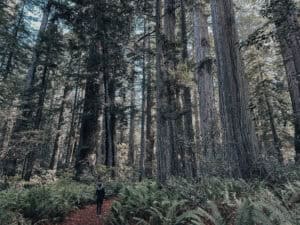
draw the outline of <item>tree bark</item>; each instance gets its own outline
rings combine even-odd
[[[145,165],[145,177],[150,178],[154,177],[153,176],[153,170],[154,150],[154,142],[155,144],[154,136],[153,123],[152,112],[153,106],[154,106],[152,85],[153,81],[151,72],[150,68],[145,71],[147,77],[147,81],[146,86],[147,84],[146,91],[146,96],[147,94],[146,101],[146,144]],[[147,62],[150,66],[151,62],[151,58],[150,53],[146,53],[147,58]],[[148,38],[148,42],[147,47],[149,52],[151,47],[150,42],[151,38]]]
[[[52,133],[53,135],[54,125],[52,121],[56,120],[55,119],[55,114],[53,113],[55,110],[55,102],[54,104],[56,92],[56,88],[52,88],[52,90],[50,90],[49,97],[49,102],[48,111],[46,115],[45,113],[45,118],[43,126],[42,135],[43,136],[42,143],[40,143],[40,158],[41,156],[40,166],[44,168],[48,168],[49,166],[49,158],[51,158],[51,151],[53,142]],[[52,86],[55,87],[55,84]]]
[[[57,132],[55,138],[53,150],[49,168],[56,171],[59,159],[60,151],[60,145],[62,133],[62,128],[64,124],[64,116],[65,106],[67,102],[67,98],[71,90],[71,88],[67,81],[65,84],[65,85],[60,108],[59,113],[59,117],[57,127]]]
[[[71,118],[70,129],[68,133],[67,140],[66,149],[67,147],[66,152],[65,167],[68,168],[69,168],[71,162],[72,162],[74,146],[75,144],[76,128],[76,114],[79,110],[78,104],[79,92],[79,77],[81,74],[81,56],[80,54],[78,66],[78,71],[75,87],[75,94],[73,104],[71,111]]]
[[[53,5],[52,0],[48,0],[48,1],[43,10],[43,15],[41,23],[39,30],[37,39],[36,44],[34,48],[33,54],[30,67],[29,68],[26,78],[26,90],[28,90],[32,89],[34,83],[36,70],[38,63],[40,55],[40,47],[42,40],[42,36],[45,32],[47,28],[49,17],[51,12],[52,6]]]
[[[177,49],[175,32],[176,28],[176,9],[174,0],[164,0],[163,34],[164,34],[163,38],[164,43],[162,47],[163,53],[163,61],[164,65],[162,68],[162,72],[164,75],[164,79],[163,79],[166,90],[167,101],[165,107],[165,112],[164,116],[167,121],[168,130],[169,148],[168,147],[169,152],[167,158],[167,171],[169,175],[177,176],[181,171],[185,172],[185,155],[184,144],[182,140],[184,135],[182,120],[182,116],[177,115],[181,107],[180,89],[177,85],[177,79],[176,74],[174,77],[178,60],[175,53]],[[173,119],[171,115],[176,115]],[[178,155],[181,155],[180,161]]]
[[[195,0],[194,11],[194,32],[195,50],[196,70],[195,74],[198,88],[199,96],[200,127],[201,135],[201,141],[202,151],[205,158],[208,159],[214,158],[211,156],[215,156],[216,146],[216,137],[215,133],[217,129],[216,124],[216,108],[214,104],[215,101],[214,96],[214,89],[212,67],[211,47],[209,38],[207,16],[204,12],[204,5],[201,5],[199,0]]]
[[[194,150],[195,150],[195,144],[193,124],[193,117],[191,92],[191,88],[188,86],[183,87],[183,109],[187,111],[184,115],[183,118],[185,141],[185,145],[187,153],[187,157],[185,165],[186,169],[185,175],[196,178],[197,174],[197,165],[196,158]],[[187,66],[188,54],[188,43],[186,19],[186,12],[184,0],[180,0],[181,12],[181,31],[182,53],[182,63]]]
[[[171,166],[171,175],[176,176],[180,175],[181,176],[186,176],[187,170],[187,161],[186,152],[188,144],[186,138],[186,134],[184,129],[184,125],[183,116],[179,115],[181,116],[176,117],[175,121],[170,120],[170,133],[172,134],[171,139],[172,147],[172,151],[170,156]],[[174,93],[173,87],[169,89],[169,103],[171,103],[171,109],[176,113],[183,110],[184,105],[182,95],[182,88],[175,85],[175,98]],[[175,106],[174,103],[172,103],[175,102]]]
[[[114,109],[115,103],[115,94],[114,81],[110,78],[106,77],[104,81],[105,97],[105,106],[106,104],[105,111],[105,144],[106,152],[105,150],[106,156],[105,165],[112,169],[115,167],[116,163],[115,135],[116,119]],[[116,172],[112,171],[112,176],[114,176]]]
[[[45,32],[47,27],[49,18],[51,11],[52,6],[52,2],[53,1],[49,0],[46,5],[43,11],[43,15],[41,23],[39,30],[37,39],[33,52],[33,54],[31,62],[26,78],[25,88],[24,99],[24,104],[20,107],[22,107],[21,112],[22,110],[22,119],[18,120],[16,123],[15,132],[21,131],[24,128],[28,128],[31,124],[33,127],[33,122],[30,117],[32,116],[32,111],[34,106],[32,104],[34,91],[33,88],[35,81],[35,74],[40,54],[40,49],[42,41],[42,36]],[[47,67],[45,67],[44,70],[47,70]]]
[[[201,153],[201,143],[200,134],[201,136],[200,122],[199,103],[199,97],[198,87],[193,87],[193,101],[192,99],[193,104],[193,108],[194,124],[195,136],[195,140],[196,158],[198,161],[197,167],[199,167],[199,162],[201,158],[202,154]],[[195,76],[194,80],[197,80]]]
[[[164,113],[168,105],[167,94],[165,88],[164,80],[166,80],[165,75],[162,71],[161,67],[162,51],[162,43],[163,43],[161,31],[161,0],[156,0],[155,10],[156,12],[155,18],[156,22],[155,32],[156,36],[156,83],[157,93],[156,97],[157,105],[157,113],[156,117],[157,123],[156,145],[157,163],[157,176],[158,182],[162,184],[166,182],[168,174],[168,164],[167,160],[169,148],[170,144],[169,145],[168,130],[168,126],[166,118],[164,117]]]
[[[46,30],[52,6],[52,1],[50,0],[46,3],[43,13],[43,16],[39,30],[37,40],[33,52],[31,63],[26,78],[24,93],[21,106],[21,118],[17,119],[12,135],[11,139],[15,142],[19,142],[17,137],[19,132],[26,131],[31,129],[35,129],[37,120],[32,117],[33,111],[34,109],[33,96],[35,92],[33,89],[35,81],[35,74],[38,63],[40,52],[40,46],[42,42],[42,35]],[[29,180],[30,178],[35,156],[35,149],[30,146],[30,151],[27,156],[30,160],[29,164],[26,168],[27,173],[23,172],[24,179]],[[6,160],[8,164],[12,165],[17,165],[17,161],[16,156],[11,150],[4,161],[4,165]],[[6,171],[9,174],[13,176],[16,172],[15,168],[14,170]]]
[[[107,66],[108,58],[108,50],[105,45],[103,49],[104,61],[103,66],[104,82],[104,88],[105,98],[104,96],[105,101],[104,116],[105,122],[104,120],[105,130],[105,165],[111,169],[112,169],[112,173],[111,174],[113,178],[115,175],[114,167],[116,166],[116,148],[115,144],[116,130],[116,125],[115,102],[115,79],[111,76],[110,72],[106,66]]]
[[[11,110],[8,110],[9,115],[5,120],[2,126],[1,132],[0,143],[0,159],[1,161],[3,157],[4,158],[8,151],[9,144],[14,123],[14,109],[9,109]]]
[[[211,4],[216,53],[218,70],[219,88],[221,116],[222,127],[224,134],[224,147],[226,151],[230,175],[236,177],[249,178],[258,172],[257,161],[256,156],[258,152],[258,142],[250,116],[248,109],[249,96],[247,83],[245,77],[241,54],[239,50],[239,43],[238,34],[236,28],[234,9],[232,0],[223,1],[215,0],[211,0]]]
[[[75,169],[75,178],[78,180],[87,180],[92,179],[92,175],[94,175],[94,171],[96,162],[96,153],[98,148],[99,128],[100,104],[101,104],[100,93],[100,88],[101,76],[99,72],[99,66],[94,64],[94,57],[97,57],[99,54],[99,47],[97,41],[92,40],[90,46],[88,63],[87,64],[87,69],[89,73],[86,82],[84,102],[83,113],[81,120],[80,138],[79,142],[78,149],[76,156]]]
[[[300,161],[300,27],[297,15],[297,12],[295,4],[292,0],[271,0],[272,13],[276,29],[277,37],[280,44],[281,51],[286,72],[288,80],[289,90],[292,103],[293,112],[294,118],[294,142],[296,154],[295,161],[299,163]]]
[[[3,122],[4,123],[0,125],[2,125],[0,135],[0,156],[2,155],[5,150],[3,147],[5,140],[6,139],[9,128],[9,124],[8,123],[9,119],[8,118]]]
[[[128,163],[129,166],[134,166],[135,160],[135,117],[136,113],[135,102],[135,74],[134,61],[130,72],[132,74],[131,75],[129,83],[130,93],[130,115],[129,132],[129,136]]]
[[[34,125],[33,129],[36,130],[40,130],[43,116],[44,104],[46,96],[48,84],[48,73],[49,73],[47,65],[44,65],[43,73],[42,77],[42,81],[41,85],[39,89],[39,97],[38,101],[36,114],[34,119],[33,121]],[[30,180],[34,165],[36,157],[37,152],[40,146],[39,142],[38,144],[34,145],[35,146],[30,146],[30,150],[26,156],[23,165],[23,173],[22,178],[28,181]]]
[[[146,115],[145,111],[146,99],[145,91],[146,87],[146,76],[147,72],[146,53],[145,55],[146,47],[146,39],[144,39],[143,44],[143,51],[142,75],[142,94],[141,113],[141,133],[140,144],[140,148],[141,154],[140,152],[139,169],[139,182],[140,180],[141,182],[145,175],[145,164],[144,166],[145,160],[145,119]],[[145,17],[144,20],[144,34],[146,33],[147,23]]]
[[[13,68],[13,61],[15,53],[15,50],[17,46],[19,33],[20,32],[20,28],[24,18],[25,2],[26,1],[21,1],[21,6],[20,10],[17,14],[17,20],[14,29],[12,39],[14,40],[11,40],[12,43],[8,50],[9,50],[8,57],[5,69],[4,78],[5,79],[7,79]]]
[[[281,142],[276,129],[273,110],[270,102],[269,98],[265,92],[265,94],[264,96],[267,108],[267,112],[269,119],[270,126],[272,134],[273,140],[273,144],[276,151],[276,156],[279,163],[283,164],[284,160],[283,155],[281,149],[282,147]]]
[[[39,95],[37,107],[37,111],[35,116],[35,120],[34,121],[35,125],[34,125],[36,129],[39,129],[43,118],[43,114],[44,104],[47,92],[48,84],[48,77],[50,72],[47,65],[45,65],[43,70],[42,81],[41,85],[39,88]]]
[[[187,152],[187,164],[189,165],[187,169],[186,175],[190,176],[194,178],[197,177],[197,158],[195,152],[195,143],[193,125],[192,106],[191,91],[190,87],[186,87],[185,86],[183,95],[184,97],[184,107],[187,111],[187,112],[184,116],[184,122],[185,136]]]
[[[5,120],[2,126],[1,132],[0,143],[0,170],[2,166],[2,161],[6,162],[3,160],[7,154],[10,140],[11,134],[13,127],[14,120],[13,117],[9,116],[5,119]],[[2,168],[3,170],[8,171],[7,168]],[[11,110],[7,111],[11,113],[10,116],[13,112]]]

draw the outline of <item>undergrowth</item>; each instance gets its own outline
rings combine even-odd
[[[95,199],[95,184],[84,184],[76,182],[71,179],[62,179],[55,183],[41,186],[35,186],[28,188],[10,188],[0,192],[0,225],[29,224],[34,224],[40,221],[51,222],[59,221],[67,214],[71,211],[79,207],[89,204],[94,203]],[[107,186],[108,197],[117,193],[121,186],[117,183],[109,183]]]
[[[125,187],[121,190],[119,201],[115,202],[112,208],[112,212],[107,221],[109,225],[300,225],[300,182],[295,179],[284,184],[275,185],[271,188],[267,182],[258,181],[246,182],[242,180],[238,180],[219,178],[205,178],[198,182],[189,181],[184,179],[172,179],[163,187],[158,186],[155,182],[149,181]]]
[[[118,195],[118,200],[113,204],[110,216],[107,219],[107,225],[300,225],[300,170],[285,171],[279,170],[282,174],[272,174],[270,180],[255,180],[249,181],[210,177],[202,178],[196,181],[179,178],[170,179],[163,187],[154,182],[150,180],[139,183],[113,182],[105,182],[107,197]],[[0,192],[0,225],[22,225],[52,223],[60,220],[71,211],[84,205],[94,203],[95,199],[95,184],[85,184],[76,182],[67,177],[63,177],[57,182],[39,186],[9,188]]]

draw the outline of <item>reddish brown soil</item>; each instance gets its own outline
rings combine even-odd
[[[109,214],[111,206],[112,206],[113,200],[105,200],[102,207],[102,212],[101,216],[97,216],[96,213],[96,205],[90,205],[83,208],[75,211],[73,212],[61,223],[58,225],[104,225],[104,218]]]

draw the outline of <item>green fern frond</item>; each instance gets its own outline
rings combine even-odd
[[[193,211],[188,211],[182,214],[176,218],[174,225],[178,225],[187,223],[188,222],[192,225],[205,225],[201,218],[197,213],[197,210],[191,210]]]

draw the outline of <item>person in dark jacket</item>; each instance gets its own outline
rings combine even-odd
[[[98,182],[96,188],[96,196],[97,208],[97,212],[96,210],[97,215],[101,215],[101,210],[103,203],[105,195],[105,189],[102,183],[100,182]]]

